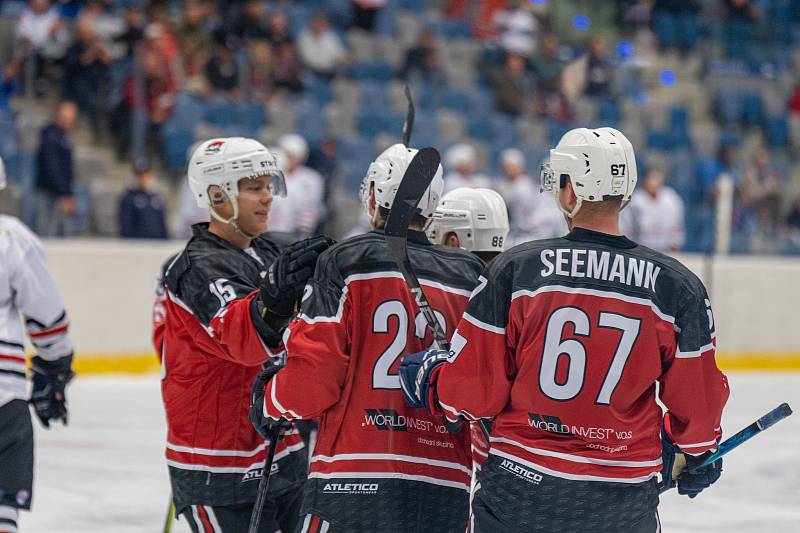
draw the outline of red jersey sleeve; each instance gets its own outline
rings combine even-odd
[[[673,441],[686,453],[697,455],[716,448],[717,440],[721,435],[720,423],[723,408],[729,396],[727,377],[718,369],[715,359],[716,341],[713,315],[710,302],[700,282],[696,280],[696,288],[685,291],[685,297],[675,319],[676,332],[673,338],[662,347],[662,366],[665,370],[660,379],[660,398],[668,410],[667,428]]]
[[[456,420],[460,414],[470,420],[493,417],[503,410],[509,400],[515,369],[513,346],[509,345],[506,335],[511,297],[511,279],[494,263],[479,279],[479,283],[472,293],[467,307],[452,338],[450,358],[433,377],[439,404],[449,420]]]
[[[284,338],[287,352],[286,364],[266,386],[264,415],[272,418],[307,419],[318,417],[340,399],[347,374],[351,333],[348,328],[350,308],[350,302],[343,282],[333,266],[333,261],[321,259],[313,279],[307,285],[299,317],[290,325]]]

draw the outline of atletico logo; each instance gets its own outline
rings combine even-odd
[[[208,145],[208,146],[205,151],[205,154],[208,155],[218,153],[223,145],[224,145],[224,141],[217,141]]]

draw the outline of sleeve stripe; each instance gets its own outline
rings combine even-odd
[[[679,443],[675,443],[678,447],[682,448],[690,448],[707,447],[712,445],[716,445],[717,441],[715,439],[709,441],[697,443],[691,443],[687,444]]]
[[[284,408],[278,401],[276,395],[278,373],[270,380],[269,387],[270,385],[270,399],[272,403],[279,411],[280,415],[289,418],[294,419],[303,419],[297,413],[290,409]],[[267,414],[270,418],[276,418],[271,415]],[[266,411],[266,401],[265,403],[265,413]]]
[[[484,330],[501,335],[505,335],[505,327],[499,327],[488,324],[477,319],[466,312],[464,312],[462,318],[477,327]]]
[[[697,350],[685,352],[677,351],[675,355],[676,358],[699,358],[702,354],[715,349],[714,343],[710,343]]]

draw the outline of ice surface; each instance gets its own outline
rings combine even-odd
[[[36,471],[33,513],[21,515],[21,533],[151,533],[161,531],[169,496],[169,488],[163,454],[165,428],[158,381],[155,375],[143,378],[113,377],[89,377],[77,379],[69,390],[71,425],[47,431],[37,427]],[[663,498],[660,510],[664,532],[669,533],[724,532],[783,533],[800,532],[800,417],[798,413],[734,451],[726,459],[723,477],[714,487],[694,500],[678,496],[675,490]],[[730,378],[732,394],[722,423],[727,436],[732,434],[784,401],[800,411],[800,374],[732,374]],[[173,532],[184,533],[190,530],[180,521],[173,526]]]

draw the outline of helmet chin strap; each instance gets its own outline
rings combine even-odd
[[[565,208],[562,204],[559,197],[557,195],[556,199],[559,209],[570,219],[574,218],[581,208],[582,206],[582,198],[576,196],[576,203],[574,208],[570,211]]]
[[[226,219],[220,215],[212,208],[210,210],[211,216],[222,223],[229,224],[233,227],[234,231],[239,234],[250,240],[254,239],[259,235],[251,235],[243,230],[238,224],[238,202],[230,200],[233,207],[233,214],[231,218]]]

